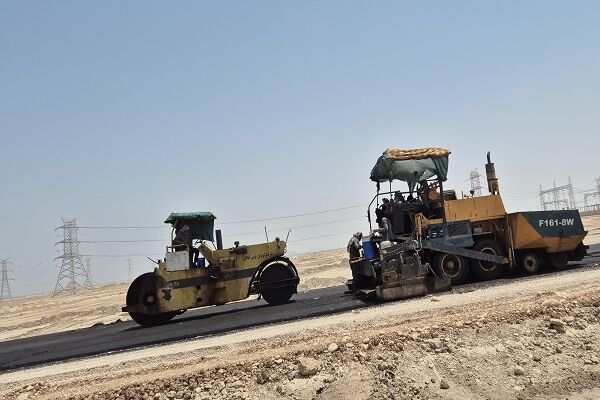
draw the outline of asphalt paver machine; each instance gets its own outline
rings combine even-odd
[[[422,205],[418,199],[419,194],[415,190],[417,183],[429,179],[440,185],[446,180],[449,152],[442,149],[423,149],[409,151],[387,150],[377,161],[371,172],[371,180],[376,182],[377,192],[369,204],[367,213],[371,234],[363,238],[363,257],[349,260],[353,278],[349,285],[354,291],[369,294],[375,293],[379,300],[390,300],[434,293],[451,289],[451,280],[445,275],[436,273],[422,257],[422,246],[420,238],[410,234],[404,234],[413,222],[406,218],[405,210],[418,211]],[[392,239],[387,241],[373,233],[372,207],[379,216],[385,216],[391,223]],[[400,181],[408,184],[408,191],[392,191],[394,181]],[[387,182],[390,190],[381,189]]]
[[[383,241],[374,234],[363,239],[364,256],[350,261],[353,277],[352,286],[355,291],[375,292],[380,300],[388,300],[419,295],[449,289],[451,285],[463,284],[469,276],[474,280],[485,280],[498,278],[506,271],[510,272],[518,269],[527,274],[537,273],[544,266],[560,269],[565,267],[568,261],[582,260],[588,249],[582,242],[586,234],[578,210],[535,211],[508,213],[503,204],[495,169],[488,153],[485,167],[489,194],[476,197],[473,192],[458,198],[454,190],[444,190],[444,183],[447,179],[449,150],[440,148],[426,148],[411,150],[388,149],[378,159],[371,172],[371,179],[376,183],[377,191],[366,212],[372,226],[371,208],[390,221],[393,232],[389,241]],[[407,190],[393,190],[393,181],[407,182]],[[381,189],[388,182],[389,190]]]

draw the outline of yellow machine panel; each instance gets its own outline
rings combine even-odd
[[[474,221],[479,221],[503,218],[506,216],[506,211],[500,195],[488,195],[484,196],[445,201],[445,209],[447,221],[450,222],[467,220]]]

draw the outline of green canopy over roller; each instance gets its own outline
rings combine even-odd
[[[378,159],[371,172],[370,180],[377,182],[381,182],[399,180],[414,184],[422,180],[436,176],[443,181],[447,180],[449,150],[441,148],[424,148],[422,149],[403,150],[395,149],[387,149]]]
[[[214,221],[216,218],[211,212],[172,212],[164,222],[172,225],[174,228],[179,229],[184,225],[189,225],[192,239],[214,241],[213,231],[214,229]]]

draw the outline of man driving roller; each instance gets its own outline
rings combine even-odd
[[[186,246],[189,253],[189,264],[192,268],[195,264],[199,256],[199,250],[193,246],[191,233],[188,225],[184,225],[180,230],[178,230],[172,242],[172,246],[177,246],[177,251],[183,250]]]

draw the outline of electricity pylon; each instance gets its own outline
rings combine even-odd
[[[0,300],[8,299],[12,299],[12,296],[9,284],[8,272],[9,272],[8,268],[8,264],[12,264],[8,260],[4,259],[0,261],[1,274],[0,295]]]
[[[82,257],[79,253],[79,242],[77,236],[78,229],[76,225],[76,219],[70,220],[62,219],[63,225],[57,228],[63,230],[63,240],[57,243],[63,245],[63,254],[55,259],[62,259],[60,268],[53,296],[63,292],[67,292],[76,293],[79,289],[86,288],[93,289],[90,276],[89,271],[83,264]]]
[[[480,180],[481,176],[476,168],[475,170],[471,171],[470,175],[471,191],[474,197],[480,197],[482,194],[482,187],[480,183]]]

